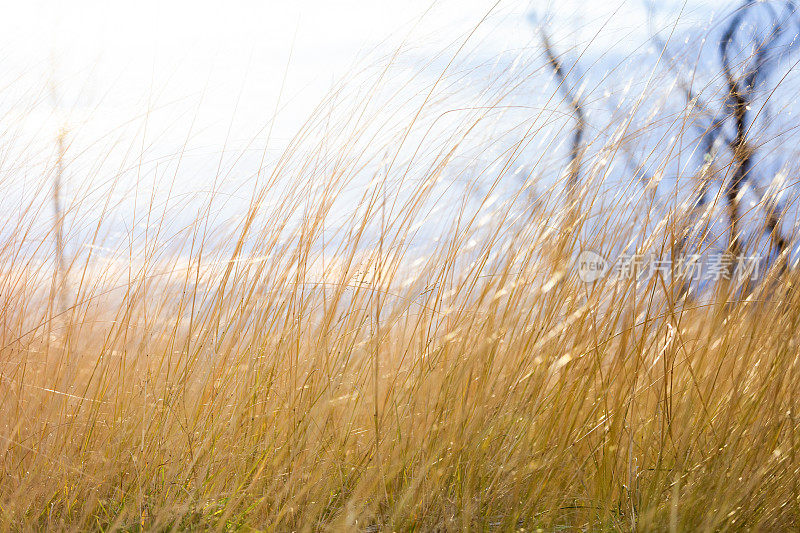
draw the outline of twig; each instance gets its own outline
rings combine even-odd
[[[548,59],[548,62],[559,82],[559,88],[571,107],[575,118],[575,125],[569,157],[567,186],[568,198],[573,203],[576,199],[576,193],[579,182],[583,139],[585,128],[585,116],[583,110],[583,104],[577,95],[568,86],[564,69],[560,59],[554,52],[552,44],[544,28],[540,28],[543,47]]]

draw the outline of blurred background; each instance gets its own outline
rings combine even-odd
[[[654,191],[657,209],[686,197],[691,189],[680,177],[696,174],[706,156],[697,148],[715,113],[722,113],[727,90],[719,69],[718,39],[741,2],[690,0],[428,1],[172,2],[43,1],[6,3],[0,26],[0,125],[3,137],[0,172],[4,193],[0,206],[7,224],[31,196],[52,183],[57,172],[68,234],[77,235],[97,214],[92,211],[110,198],[117,238],[133,240],[134,229],[147,224],[135,216],[137,202],[147,205],[151,198],[170,197],[171,223],[194,220],[203,202],[213,195],[215,222],[235,221],[251,198],[254,180],[272,166],[311,116],[302,142],[326,143],[335,137],[319,128],[326,113],[352,118],[354,102],[370,101],[376,110],[370,127],[403,131],[423,98],[442,103],[429,122],[436,136],[448,135],[447,111],[484,105],[495,106],[492,117],[463,140],[453,158],[462,162],[463,173],[450,164],[445,182],[491,187],[498,157],[529,136],[512,166],[516,179],[502,179],[509,196],[525,182],[542,198],[564,172],[573,121],[563,87],[582,97],[588,126],[586,159],[598,169],[607,163],[603,185],[636,203]],[[771,63],[771,85],[760,88],[759,129],[753,129],[753,141],[759,148],[752,206],[799,160],[785,147],[795,130],[793,56],[781,53]],[[742,35],[761,32],[784,4],[774,1],[748,15]],[[541,45],[543,28],[568,72],[564,85],[552,73]],[[342,205],[356,200],[381,163],[372,160],[351,183],[352,195],[340,194]],[[714,110],[707,117],[688,104],[688,87]],[[609,145],[623,148],[611,158],[603,152]],[[737,54],[752,54],[752,47],[736,44]],[[393,141],[365,148],[381,151]],[[797,30],[788,33],[791,50]]]
[[[659,28],[677,19],[683,28],[712,20],[716,13],[728,10],[731,2],[666,1],[650,7],[639,1],[449,1],[304,1],[162,2],[150,0],[135,2],[78,1],[68,3],[53,1],[6,2],[0,22],[0,71],[3,75],[3,110],[7,124],[15,114],[40,141],[64,127],[82,137],[97,139],[126,127],[133,117],[148,113],[152,155],[182,145],[190,128],[193,147],[198,151],[240,148],[262,134],[266,124],[272,124],[271,148],[281,147],[336,82],[361,66],[380,62],[402,48],[404,66],[434,77],[441,73],[428,65],[433,60],[443,67],[457,46],[482,22],[460,56],[485,73],[499,60],[510,65],[524,49],[540,45],[532,21],[548,21],[561,48],[578,50],[587,66],[602,58],[611,67],[631,53],[647,53],[648,18],[656,15]]]

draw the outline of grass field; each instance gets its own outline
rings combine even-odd
[[[716,220],[716,238],[691,239],[705,218],[686,208],[687,192],[701,187],[703,175],[686,175],[670,196],[632,178],[620,188],[607,171],[637,139],[647,139],[647,125],[621,120],[607,143],[587,147],[577,188],[568,193],[567,159],[525,161],[532,138],[548,138],[557,108],[566,127],[555,139],[571,136],[565,98],[551,82],[546,88],[550,110],[525,110],[533,119],[502,135],[516,139],[485,165],[463,165],[459,148],[488,127],[522,80],[506,78],[481,92],[482,101],[454,117],[446,100],[462,73],[443,75],[429,89],[408,98],[381,72],[323,103],[277,161],[265,163],[252,181],[241,212],[232,221],[213,221],[222,185],[213,191],[185,225],[174,224],[178,208],[156,195],[136,206],[129,232],[115,241],[113,193],[54,204],[51,180],[58,179],[70,150],[62,144],[40,187],[20,194],[0,244],[0,530],[18,530],[515,531],[647,531],[792,530],[800,523],[800,399],[798,274],[784,254],[749,287],[725,281],[690,288],[671,270],[642,279],[604,277],[587,284],[574,260],[581,250],[707,254],[728,244],[724,186],[703,216]],[[690,109],[652,122],[684,129]],[[736,171],[735,157],[718,164],[719,176]],[[15,195],[13,176],[0,183],[5,195]],[[762,248],[742,237],[738,244],[744,251]],[[537,72],[548,76],[550,67],[540,60]],[[520,180],[519,163],[531,163]]]

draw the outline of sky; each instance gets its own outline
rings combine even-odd
[[[411,95],[430,84],[459,49],[459,67],[470,73],[457,91],[468,100],[487,78],[515,70],[527,72],[518,59],[542,57],[536,25],[546,23],[558,48],[592,74],[584,79],[600,83],[605,72],[616,69],[610,88],[643,81],[639,74],[658,58],[647,41],[652,33],[678,42],[693,31],[713,29],[737,2],[725,0],[537,0],[530,1],[426,0],[319,0],[275,1],[233,0],[228,2],[184,1],[33,0],[26,2],[4,2],[0,31],[0,114],[5,120],[0,180],[13,177],[12,194],[0,199],[8,213],[18,190],[35,189],[51,167],[59,136],[66,140],[69,163],[64,188],[67,199],[85,197],[87,189],[124,181],[116,190],[121,212],[131,208],[129,199],[148,192],[140,177],[157,182],[157,168],[183,153],[180,173],[176,173],[178,194],[208,190],[231,159],[238,161],[237,172],[242,182],[250,179],[256,167],[274,160],[322,99],[342,80],[347,81],[364,67],[384,64],[397,50],[402,50],[398,62]],[[543,94],[553,94],[552,76],[544,69],[521,93],[522,102],[530,105],[538,86]]]
[[[39,106],[29,126],[38,132],[41,124],[54,119],[54,128],[80,126],[101,135],[145,110],[160,109],[151,119],[187,129],[193,122],[204,143],[217,144],[231,138],[246,139],[270,120],[278,108],[277,137],[287,138],[332,86],[357,65],[376,60],[405,44],[408,55],[422,61],[460,40],[488,14],[488,18],[474,39],[485,56],[530,46],[535,39],[529,20],[547,20],[563,34],[562,41],[571,45],[592,40],[594,50],[640,46],[646,19],[645,0],[530,1],[406,0],[402,2],[378,0],[231,1],[227,2],[142,0],[135,2],[78,0],[71,2],[34,0],[26,2],[6,2],[0,22],[0,44],[4,45],[0,73],[13,80],[24,77],[5,88],[9,92],[38,93],[44,81],[55,117],[46,120],[47,106]],[[657,13],[670,15],[683,10],[683,22],[707,18],[713,10],[706,2],[669,0],[658,3]]]

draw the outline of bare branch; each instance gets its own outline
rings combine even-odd
[[[548,58],[548,62],[559,82],[559,87],[566,100],[570,103],[576,122],[569,157],[567,189],[570,200],[574,201],[579,181],[583,139],[585,128],[585,116],[583,110],[583,104],[576,94],[570,89],[566,79],[566,74],[560,59],[555,53],[551,42],[543,26],[540,31],[544,50]]]

